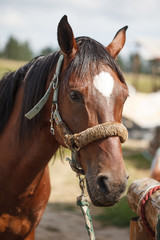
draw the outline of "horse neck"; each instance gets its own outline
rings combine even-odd
[[[23,87],[21,87],[18,92],[16,98],[15,103],[11,115],[5,128],[3,132],[0,137],[0,147],[1,145],[0,154],[0,180],[8,179],[8,185],[12,181],[12,186],[20,186],[19,180],[21,179],[21,182],[25,182],[26,186],[30,184],[39,173],[44,170],[47,164],[60,145],[56,142],[54,137],[50,134],[49,123],[49,119],[42,119],[39,129],[39,131],[33,131],[32,135],[28,139],[24,139],[21,143],[17,136],[18,129],[19,115],[21,110],[21,106],[23,95]],[[12,170],[14,166],[14,171]]]

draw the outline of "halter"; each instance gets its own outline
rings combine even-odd
[[[79,164],[76,159],[77,152],[82,148],[86,146],[90,143],[97,140],[103,139],[107,137],[115,136],[119,136],[121,143],[125,142],[128,136],[128,132],[126,128],[125,128],[123,124],[116,122],[109,122],[97,125],[87,129],[79,133],[77,133],[73,134],[62,119],[59,112],[58,105],[59,82],[59,77],[61,70],[64,58],[64,57],[65,56],[61,55],[60,56],[57,63],[56,70],[51,82],[45,94],[39,102],[26,114],[25,115],[26,118],[31,119],[41,110],[47,101],[49,97],[52,87],[54,91],[53,96],[53,100],[51,110],[51,120],[50,118],[51,125],[50,130],[53,135],[55,135],[54,126],[54,122],[56,123],[58,131],[63,139],[65,144],[72,152],[72,157],[71,159],[67,158],[68,159],[72,169],[76,172],[80,174],[84,174],[83,170]]]

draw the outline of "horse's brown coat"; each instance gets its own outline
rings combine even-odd
[[[2,214],[0,217],[0,232],[5,232],[6,230],[7,229],[13,232],[14,234],[19,235],[23,237],[27,234],[30,229],[31,225],[31,222],[26,218],[21,218],[16,216],[12,216],[8,214]]]

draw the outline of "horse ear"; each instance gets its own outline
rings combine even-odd
[[[126,34],[125,34],[128,27],[129,26],[124,26],[126,27],[121,28],[116,34],[113,40],[106,48],[107,50],[113,58],[117,58],[116,57],[123,47],[125,43],[126,39]]]
[[[60,21],[58,27],[58,33],[57,31],[58,37],[58,42],[62,52],[69,57],[73,57],[76,54],[77,50],[77,46],[72,29],[68,22],[67,17],[65,14]]]

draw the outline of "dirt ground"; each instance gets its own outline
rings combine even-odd
[[[58,211],[60,210],[54,210],[54,212],[50,205],[48,206],[41,222],[37,230],[36,235],[36,240],[88,240],[88,237],[87,232],[85,228],[82,216],[76,214],[76,213],[64,210]],[[94,221],[94,229],[96,237],[96,240],[129,240],[129,229],[120,229],[113,227],[105,227],[103,228],[99,226],[99,224]]]
[[[75,204],[76,198],[80,194],[80,190],[78,184],[78,179],[70,168],[68,162],[62,162],[61,160],[57,159],[54,163],[50,162],[50,173],[52,190],[48,205],[41,221],[37,229],[36,234],[36,240],[83,240],[88,240],[88,236],[85,227],[83,218],[79,209]],[[93,222],[96,240],[129,240],[129,229],[121,229],[113,227],[102,227],[99,222],[94,220]]]

